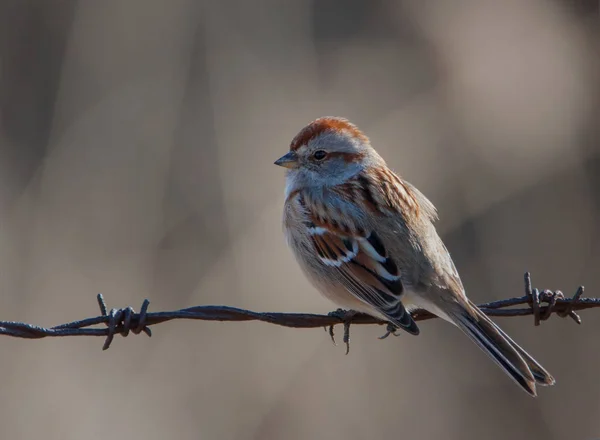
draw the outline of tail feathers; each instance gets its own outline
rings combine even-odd
[[[544,386],[550,386],[555,384],[555,380],[553,376],[547,371],[534,359],[518,345],[508,338],[505,333],[502,332],[513,345],[513,346],[521,356],[528,366],[537,384]]]
[[[489,321],[495,328],[513,347],[525,362],[527,365],[534,378],[536,383],[542,386],[550,386],[555,384],[555,380],[551,374],[546,370],[521,347],[488,317],[482,312],[470,301],[470,305],[478,311],[483,316],[485,320]]]
[[[518,384],[531,396],[536,396],[536,383],[552,384],[554,380],[544,369],[513,341],[479,309],[473,304],[469,302],[452,313],[453,322],[466,334],[485,352]]]

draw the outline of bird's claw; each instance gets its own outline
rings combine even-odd
[[[391,323],[388,323],[386,329],[386,333],[378,338],[378,339],[383,340],[392,335],[396,337],[400,336],[400,333],[397,333],[398,327]]]
[[[358,312],[351,310],[336,309],[338,310],[328,313],[328,316],[334,317],[338,319],[342,322],[344,329],[343,337],[343,341],[346,346],[346,356],[349,352],[349,348],[350,330],[351,320]],[[329,328],[325,327],[326,332],[328,330],[329,334],[334,345],[337,345],[335,341],[334,328],[335,323],[327,327]]]
[[[337,346],[335,339],[334,329],[334,325],[333,324],[329,326],[325,326],[324,329],[329,335],[334,346]]]

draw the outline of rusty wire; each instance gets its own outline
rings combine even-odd
[[[209,305],[191,307],[175,311],[157,312],[148,312],[149,300],[144,299],[139,314],[131,307],[108,310],[103,296],[98,293],[97,298],[101,313],[100,316],[67,323],[47,328],[21,322],[0,321],[0,334],[15,337],[29,339],[38,339],[47,337],[78,336],[101,336],[105,338],[103,349],[108,349],[117,333],[125,338],[130,332],[135,334],[144,333],[151,337],[150,326],[177,319],[186,319],[212,321],[261,321],[286,327],[301,328],[315,328],[322,327],[329,330],[330,337],[334,338],[333,325],[344,324],[344,344],[349,348],[349,325],[364,324],[375,324],[384,325],[388,323],[363,314],[338,311],[325,315],[298,313],[258,312],[232,307]],[[561,291],[540,290],[532,288],[530,273],[525,273],[525,296],[518,297],[481,304],[480,309],[489,316],[520,316],[533,315],[536,326],[554,314],[563,317],[570,317],[580,325],[581,319],[575,311],[591,308],[600,307],[600,298],[583,298],[584,287],[580,286],[572,298],[566,298]],[[416,310],[412,314],[415,321],[420,321],[435,318],[432,314],[423,310]],[[382,338],[386,337],[395,330],[388,325],[388,332]],[[513,308],[513,306],[526,305],[527,307]],[[92,327],[103,324],[105,327]]]

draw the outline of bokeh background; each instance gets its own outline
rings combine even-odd
[[[334,308],[308,285],[284,243],[280,223],[284,183],[283,170],[272,165],[302,126],[321,115],[344,115],[359,125],[393,168],[427,194],[440,210],[438,227],[451,252],[470,296],[478,302],[522,295],[522,272],[531,270],[535,287],[572,291],[584,283],[590,296],[600,296],[600,128],[598,44],[600,14],[597,0],[416,1],[339,0],[299,1],[105,0],[0,0],[0,318],[48,326],[98,314],[94,294],[103,292],[111,307],[138,306],[146,296],[155,312],[202,304],[223,304],[263,311],[328,312]],[[108,352],[101,351],[102,339],[70,338],[31,341],[0,337],[0,439],[264,439],[592,439],[600,437],[600,312],[582,312],[583,326],[556,317],[535,328],[531,318],[504,318],[499,323],[556,376],[557,384],[531,400],[457,330],[442,322],[423,322],[421,335],[377,340],[384,328],[372,326],[353,327],[351,355],[332,345],[322,329],[293,330],[260,323],[173,322],[155,327],[153,337],[117,338]]]

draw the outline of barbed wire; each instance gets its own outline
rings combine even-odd
[[[387,332],[379,339],[383,339],[394,333],[395,329],[390,324],[367,315],[350,311],[337,310],[326,315],[299,313],[258,312],[227,306],[205,305],[164,312],[148,312],[149,300],[144,299],[139,314],[131,307],[108,310],[102,294],[97,294],[97,300],[100,308],[101,316],[71,322],[47,328],[21,322],[0,321],[0,335],[29,339],[39,339],[49,337],[82,336],[98,336],[105,337],[103,350],[108,350],[116,334],[126,337],[130,333],[152,335],[150,326],[177,319],[184,319],[210,321],[260,321],[292,328],[326,328],[335,344],[333,328],[340,323],[344,326],[344,340],[347,354],[349,349],[349,331],[350,325],[376,324],[387,325]],[[536,327],[553,314],[563,317],[571,317],[576,323],[581,324],[581,319],[575,311],[600,307],[600,298],[583,298],[584,287],[580,286],[572,298],[566,298],[561,291],[540,290],[532,287],[530,272],[525,274],[525,296],[518,297],[481,304],[480,309],[488,315],[505,317],[533,315]],[[435,318],[435,315],[423,310],[417,310],[411,313],[416,322]],[[520,305],[528,305],[522,308],[511,308]],[[101,328],[92,326],[105,325]]]

